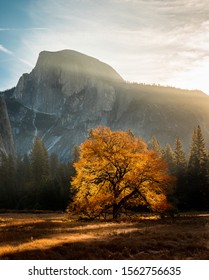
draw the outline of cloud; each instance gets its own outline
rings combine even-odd
[[[188,75],[195,72],[196,67],[202,68],[205,72],[209,46],[209,22],[208,18],[209,10],[208,1],[194,0],[110,0],[103,1],[87,0],[37,0],[32,2],[28,11],[31,21],[31,26],[39,26],[35,28],[26,28],[19,45],[15,51],[16,55],[31,69],[37,59],[39,52],[43,50],[56,51],[62,49],[73,49],[95,57],[113,66],[126,80],[149,83],[160,83],[165,84],[181,80],[181,77],[185,77],[185,86],[191,84],[191,80]]]
[[[0,43],[0,51],[10,55],[13,55],[13,52],[6,48],[2,45]]]
[[[0,28],[0,31],[16,31],[31,30],[45,30],[48,28],[42,27],[30,27],[26,28]]]
[[[14,53],[8,49],[4,47],[4,46],[0,44],[0,51],[2,51],[2,52],[12,56],[15,57],[15,53]],[[28,61],[24,59],[17,57],[15,58],[24,64],[28,65],[28,66],[32,67],[35,66]]]
[[[35,64],[39,52],[45,50],[74,49],[98,58],[113,66],[126,80],[150,83],[166,83],[174,79],[186,71],[190,71],[203,61],[208,54],[209,45],[208,44],[209,24],[208,19],[209,7],[205,1],[193,0],[120,0],[108,0],[104,1],[84,0],[62,0],[58,1],[52,0],[38,0],[33,3],[29,12],[32,20],[39,23],[47,29],[40,32],[35,29],[25,36],[22,42],[22,47],[26,54],[25,59]]]
[[[0,28],[0,31],[7,31],[11,29],[8,28]]]
[[[34,66],[33,64],[26,60],[21,58],[18,58],[19,61],[28,66],[31,68],[35,67]]]

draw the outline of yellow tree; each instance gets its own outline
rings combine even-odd
[[[91,131],[88,139],[80,145],[80,153],[79,160],[74,164],[76,171],[76,175],[71,182],[76,192],[72,209],[78,213],[82,213],[91,217],[95,217],[103,213],[111,211],[113,219],[117,218],[122,208],[130,204],[134,205],[144,204],[152,209],[161,211],[169,207],[166,197],[167,189],[171,186],[173,179],[168,173],[167,164],[159,156],[157,152],[148,150],[146,144],[142,140],[135,138],[131,132],[125,132],[119,131],[113,132],[107,127],[105,128],[100,126]]]

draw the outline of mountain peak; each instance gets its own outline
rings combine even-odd
[[[85,140],[90,129],[99,125],[108,126],[115,130],[126,130],[131,129],[134,134],[148,140],[154,134],[162,145],[175,142],[176,134],[180,136],[187,149],[194,127],[199,124],[204,128],[203,132],[209,140],[209,97],[200,92],[183,90],[153,85],[133,84],[124,82],[120,75],[110,66],[94,58],[72,50],[64,50],[55,52],[44,51],[40,53],[35,67],[30,74],[25,74],[21,77],[15,90],[9,112],[12,117],[13,125],[18,153],[22,155],[30,150],[32,142],[37,135],[43,140],[49,152],[55,152],[64,161],[68,160],[73,147]]]
[[[60,115],[68,98],[75,95],[76,102],[78,102],[80,94],[85,90],[85,100],[89,99],[93,92],[98,102],[96,110],[111,110],[113,102],[115,98],[115,87],[124,82],[120,75],[110,66],[102,62],[97,59],[72,50],[63,50],[55,52],[44,51],[40,53],[35,67],[30,74],[23,74],[19,81],[14,93],[15,100],[16,99],[27,107],[40,112]]]
[[[78,76],[85,76],[86,79],[101,79],[107,82],[123,82],[122,78],[112,67],[105,63],[97,59],[81,53],[76,51],[72,50],[65,49],[60,51],[53,52],[49,51],[42,51],[39,55],[35,69],[39,70],[43,68],[48,71],[50,69],[56,69],[59,71],[63,71],[74,78]]]

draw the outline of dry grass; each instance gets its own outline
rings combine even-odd
[[[140,216],[128,221],[114,222],[103,222],[99,221],[89,222],[83,222],[69,221],[67,216],[61,213],[19,214],[7,213],[9,214],[0,214],[0,259],[110,259],[197,259],[209,259],[209,214],[201,215],[181,215],[174,221],[169,218],[161,220],[156,218],[156,216]]]

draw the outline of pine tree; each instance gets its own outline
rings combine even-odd
[[[186,207],[187,193],[186,183],[187,179],[187,162],[185,154],[183,150],[183,146],[179,137],[177,137],[175,142],[174,145],[174,176],[176,176],[176,188],[175,195],[177,202],[177,207],[180,209],[185,209]]]
[[[148,144],[148,149],[156,151],[159,155],[160,157],[164,157],[163,156],[164,153],[162,148],[160,144],[155,135],[154,134]]]
[[[16,178],[17,184],[17,188],[19,192],[19,196],[16,198],[17,202],[17,208],[20,209],[27,209],[31,208],[31,202],[33,199],[33,192],[30,190],[33,190],[33,183],[32,172],[31,161],[28,155],[27,154],[21,159],[19,158],[17,162],[17,174]]]
[[[163,159],[167,162],[168,166],[169,174],[175,177],[175,167],[174,162],[175,158],[174,153],[170,145],[168,144],[166,144],[164,151]],[[173,207],[176,207],[177,202],[176,204],[175,192],[175,181],[173,185],[174,187],[169,189],[168,188],[167,194],[167,198],[169,202],[170,202]]]
[[[49,172],[48,155],[47,151],[43,143],[39,137],[36,137],[32,147],[31,158],[32,173],[33,183],[33,189],[34,195],[33,193],[34,203],[34,207],[37,208],[41,208],[44,203],[45,196],[47,183],[49,176]]]
[[[16,163],[13,157],[9,155],[8,157],[5,153],[1,153],[0,158],[0,204],[0,208],[8,208],[13,209],[11,208],[16,208],[16,199],[15,199],[17,194],[16,181]]]
[[[47,176],[49,171],[48,160],[48,154],[46,149],[43,143],[39,137],[36,137],[36,138],[33,144],[31,156],[32,168],[33,175],[34,181],[36,184],[40,184],[43,179],[43,178]]]
[[[73,194],[71,189],[68,189],[70,178],[73,175],[68,164],[61,164],[55,154],[52,154],[48,159],[48,153],[41,139],[37,137],[33,144],[30,155],[25,155],[23,159],[18,158],[14,161],[12,157],[8,157],[5,153],[0,153],[0,208],[11,209],[36,209],[59,210],[65,210]]]
[[[59,163],[56,153],[55,155],[54,153],[50,155],[49,160],[49,175],[51,179],[56,178],[58,171],[59,167]]]
[[[25,181],[27,181],[27,182],[31,180],[32,172],[31,161],[28,155],[26,153],[26,156],[25,154],[22,162],[23,166],[22,165],[24,176]]]
[[[174,153],[170,145],[168,144],[166,144],[164,155],[164,158],[167,163],[168,163],[170,174],[172,174],[173,176],[174,172],[174,159],[175,161]]]
[[[195,128],[192,139],[192,144],[191,144],[189,160],[188,167],[189,173],[195,173],[199,175],[206,175],[207,169],[207,153],[205,145],[205,143],[201,130],[200,126],[196,127],[198,128]]]
[[[180,137],[177,137],[174,146],[174,157],[175,171],[175,175],[177,176],[183,174],[185,174],[187,165],[186,157],[184,152],[183,150],[183,146],[179,138]]]
[[[194,131],[193,135],[192,140],[190,151],[188,167],[188,180],[189,194],[191,207],[193,207],[197,210],[205,210],[209,209],[209,204],[208,197],[209,199],[208,178],[208,161],[204,138],[203,137],[200,126],[198,126]]]

